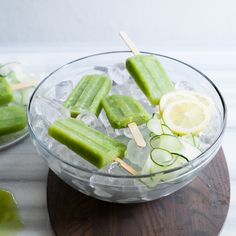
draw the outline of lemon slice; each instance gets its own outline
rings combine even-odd
[[[190,91],[186,90],[176,90],[178,91],[169,92],[162,96],[160,102],[159,106],[160,108],[160,112],[163,113],[164,109],[170,105],[172,103],[181,99],[189,99],[193,101],[197,101],[198,99],[198,97]]]
[[[175,133],[181,135],[190,134],[188,133],[197,134],[200,132],[205,129],[209,122],[211,117],[211,113],[208,107],[207,107],[201,102],[197,100],[196,101],[194,100],[180,99],[174,102],[173,102],[164,109],[163,114],[163,119],[166,125]]]
[[[178,90],[176,91],[170,92],[163,95],[160,101],[160,112],[163,113],[164,109],[169,105],[174,102],[181,99],[188,99],[196,101],[197,100],[204,104],[207,108],[208,107],[211,112],[213,112],[215,105],[212,99],[208,96],[198,92],[186,90]]]

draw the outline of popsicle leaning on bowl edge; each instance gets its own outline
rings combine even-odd
[[[148,121],[150,117],[146,110],[143,107],[140,103],[133,98],[129,96],[126,96],[117,94],[113,94],[113,95],[105,97],[102,102],[103,107],[110,123],[113,128],[119,129],[129,127],[137,145],[141,147],[145,147],[146,143],[144,139],[137,126],[142,124]]]
[[[160,100],[161,96],[170,91],[174,90],[174,86],[164,69],[158,60],[155,55],[146,55],[140,54],[138,50],[134,44],[125,32],[120,32],[120,35],[125,42],[132,51],[134,55],[133,57],[129,57],[126,61],[126,67],[128,71],[135,81],[139,87],[143,92],[151,103],[153,105],[158,105]]]
[[[74,117],[78,116],[81,112],[88,111],[95,114],[97,117],[100,113],[102,108],[101,102],[104,97],[108,94],[111,88],[112,82],[106,75],[102,74],[93,74],[91,75],[87,75],[83,77],[82,78],[78,83],[69,96],[65,102],[64,105],[66,107],[71,111],[71,116]]]
[[[18,131],[26,127],[27,122],[26,119],[26,115],[25,110],[23,107],[17,106],[2,106],[4,107],[0,107],[0,136]]]
[[[83,158],[88,161],[94,165],[98,168],[101,168],[114,162],[119,162],[121,166],[133,175],[137,175],[137,172],[131,167],[123,161],[121,160],[124,156],[126,150],[126,146],[118,141],[97,130],[87,126],[86,124],[81,121],[74,118],[66,118],[64,119],[60,119],[55,122],[49,126],[48,133],[49,135],[72,150]]]
[[[5,105],[9,103],[13,100],[13,91],[25,88],[34,86],[36,83],[35,79],[27,82],[16,84],[9,85],[9,84],[6,79],[2,76],[0,76],[0,105]]]

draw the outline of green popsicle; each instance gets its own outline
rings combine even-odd
[[[4,77],[0,76],[0,105],[5,105],[12,101],[13,100],[13,96],[12,91],[8,83]]]
[[[158,60],[155,55],[146,55],[138,54],[132,57],[131,57],[126,60],[126,67],[132,77],[133,77],[137,84],[149,100],[153,105],[158,105],[160,100],[161,96],[170,91],[174,90],[174,86],[172,82],[169,78],[164,69]]]
[[[27,124],[26,117],[25,108],[18,106],[10,106],[8,107],[0,107],[0,136],[3,135],[18,131],[26,127],[26,122]]]
[[[129,124],[134,122],[138,125],[140,125],[148,121],[149,119],[149,115],[147,112],[140,103],[133,98],[129,96],[115,94],[110,96],[103,99],[102,104],[107,116],[110,123],[112,127],[118,129],[122,128],[126,128]]]
[[[87,111],[89,111],[93,113],[98,116],[100,112],[102,107],[101,104],[102,99],[109,93],[111,87],[112,81],[105,75],[93,74],[95,75],[87,75],[82,78],[67,99],[64,104],[64,106],[71,110],[71,117],[76,117],[78,115],[82,112]]]
[[[123,158],[126,147],[125,145],[110,137],[99,131],[89,127],[81,121],[73,118],[59,119],[50,126],[48,131],[49,135],[66,146],[97,167],[100,168],[112,163],[116,158]]]
[[[12,236],[17,234],[23,227],[23,225],[20,220],[19,211],[14,198],[12,194],[10,192],[0,189],[0,235],[3,236]]]

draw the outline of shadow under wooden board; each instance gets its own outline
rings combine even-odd
[[[223,151],[221,148],[216,156],[194,181],[178,191],[170,195],[160,199],[149,202],[136,204],[121,204],[109,203],[94,199],[76,191],[61,180],[51,171],[49,170],[47,192],[48,208],[51,224],[57,236],[117,236],[151,236],[155,235],[162,236],[213,236],[218,235],[224,223],[228,211],[230,196],[230,186],[227,166]]]

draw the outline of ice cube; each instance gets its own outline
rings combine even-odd
[[[102,112],[100,114],[98,119],[102,124],[104,128],[105,129],[101,131],[105,132],[108,136],[112,137],[116,137],[117,136],[115,132],[115,129],[112,128],[108,119],[103,109]]]
[[[51,145],[49,149],[56,155],[62,157],[60,158],[66,161],[69,161],[70,160],[71,152],[71,151],[67,149],[67,147],[56,141],[56,142],[53,143],[53,145]]]
[[[37,135],[37,137],[41,140],[43,140],[47,134],[47,128],[48,128],[46,123],[42,115],[39,115],[35,114],[31,120],[32,121],[31,125],[34,131]]]
[[[218,113],[216,111],[215,114],[213,116],[206,129],[199,133],[200,146],[201,150],[204,150],[210,146],[214,141],[216,137],[219,132],[220,124],[220,117]]]
[[[51,87],[47,87],[38,91],[38,97],[42,97],[53,100],[53,99],[57,99],[56,98],[55,86]]]
[[[90,178],[90,186],[94,188],[94,194],[104,198],[111,197],[113,202],[114,201],[118,201],[119,200],[124,202],[128,202],[128,199],[133,198],[137,200],[137,196],[139,196],[140,195],[139,190],[140,182],[132,178],[126,178],[114,177],[117,176],[130,176],[130,173],[129,173],[121,167],[118,163],[115,162],[110,165],[98,171],[101,172],[106,173],[112,175],[116,175],[112,177],[99,175],[95,175]],[[132,192],[131,190],[132,187]]]
[[[146,102],[147,100],[145,96],[138,86],[137,86],[135,82],[130,79],[128,83],[116,85],[112,87],[111,92],[111,94],[119,94],[123,95],[130,96],[139,101],[145,100]]]
[[[110,125],[109,121],[104,110],[102,110],[100,114],[98,119],[102,122],[105,128],[108,128],[106,127],[110,126]]]
[[[133,139],[133,137],[129,128],[124,128],[123,131],[124,132],[124,136],[125,136],[131,139],[132,137]]]
[[[146,111],[149,113],[151,119],[151,115],[154,113],[158,113],[156,112],[159,111],[158,106],[154,106],[150,104],[150,102],[146,99],[141,100],[139,101]]]
[[[203,131],[204,132],[199,133],[200,148],[203,152],[205,150],[214,142],[216,133],[215,132],[212,128],[209,128]]]
[[[84,123],[88,125],[88,126],[101,131],[104,132],[106,129],[103,124],[97,117],[96,115],[90,112],[86,111],[87,112],[84,112],[78,115],[76,119],[83,121]]]
[[[147,142],[147,144],[146,147],[141,148],[137,146],[137,145],[134,140],[130,140],[127,146],[127,150],[125,158],[131,162],[133,164],[141,168],[142,168],[150,152],[150,147]]]
[[[200,143],[199,147],[201,150],[202,151],[206,150],[210,145],[212,142],[211,143],[212,138],[213,137],[209,135],[204,133],[200,133],[199,135],[199,139]]]
[[[108,72],[108,68],[103,66],[95,66],[94,69],[100,72],[108,73],[106,72]]]
[[[73,151],[71,150],[67,147],[49,136],[47,137],[51,138],[50,143],[47,144],[48,149],[62,160],[68,163],[70,163],[76,166],[77,166],[91,170],[96,170],[96,167],[89,162]],[[81,176],[86,175],[86,172],[84,172],[78,169],[71,167],[72,168],[70,170],[74,173],[78,174],[78,176]],[[62,168],[66,169],[70,168],[68,165],[64,164]]]
[[[56,85],[55,88],[55,94],[56,100],[64,102],[67,98],[71,92],[73,88],[73,84],[71,80],[66,80],[68,81],[63,81]]]
[[[134,81],[135,80],[131,79],[128,82],[128,84],[127,88],[128,86],[130,93],[128,94],[134,98],[134,99],[139,100],[146,100],[146,96],[144,94],[138,86]]]
[[[126,69],[125,64],[123,63],[118,63],[113,66],[115,67],[121,71],[127,70]]]
[[[117,136],[121,136],[122,135],[130,139],[134,138],[133,137],[129,129],[130,128],[124,128],[122,129],[115,129],[115,132]]]
[[[107,126],[109,127],[106,127],[105,132],[107,135],[114,138],[118,136],[117,135],[115,131],[116,130],[111,127],[112,126]]]
[[[107,72],[109,76],[113,81],[114,82],[113,85],[118,84],[118,85],[125,84],[127,82],[128,82],[130,76],[125,68],[124,63],[120,63],[116,64],[110,67],[108,67],[108,72]]]
[[[121,94],[125,95],[125,93],[124,89],[127,90],[126,93],[126,95],[128,90],[127,86],[115,85],[113,86],[112,87],[110,93],[113,94]]]
[[[176,83],[175,84],[175,89],[178,90],[194,90],[193,86],[188,82],[186,81],[180,81]]]
[[[116,136],[115,139],[124,144],[127,145],[130,140],[130,139],[123,135],[119,135],[121,136]]]
[[[58,101],[49,99],[44,97],[38,96],[40,97],[37,97],[34,103],[34,108],[37,115],[41,115],[45,121],[49,124],[50,124],[54,122],[58,119],[63,118],[70,117],[70,111],[66,108],[60,103]]]
[[[91,186],[97,190],[100,189],[100,190],[104,188],[105,190],[106,186],[108,186],[112,187],[113,186],[118,186],[120,185],[120,181],[119,179],[115,177],[111,177],[100,175],[93,175],[90,179],[90,186]],[[100,173],[115,175],[127,175],[126,171],[122,169],[118,163],[117,162],[113,162],[115,163],[110,164],[99,170]],[[112,189],[110,188],[105,192],[112,192]]]

